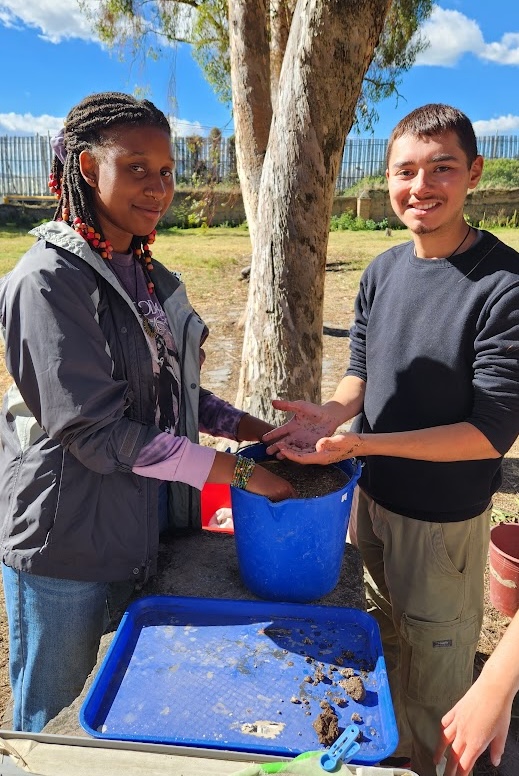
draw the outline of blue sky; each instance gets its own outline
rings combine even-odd
[[[178,134],[206,133],[214,125],[232,133],[232,111],[215,97],[186,46],[171,49],[169,57],[158,61],[148,58],[143,62],[121,61],[116,53],[104,48],[93,36],[90,24],[82,17],[76,0],[0,0],[0,135],[45,134],[59,128],[68,110],[85,95],[97,91],[146,89],[148,97],[177,120]],[[422,31],[431,44],[400,84],[400,100],[391,99],[379,104],[380,119],[374,129],[373,137],[386,138],[396,122],[413,108],[428,102],[447,102],[463,110],[473,121],[477,134],[519,134],[519,0],[440,0]],[[96,0],[88,0],[94,10]]]

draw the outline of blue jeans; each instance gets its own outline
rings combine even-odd
[[[133,589],[133,583],[85,582],[50,578],[17,571],[3,564],[2,569],[4,592],[9,628],[9,670],[14,703],[13,714],[13,729],[28,732],[38,732],[64,708],[70,705],[81,692],[88,676],[95,665],[101,636],[115,610],[126,603]]]

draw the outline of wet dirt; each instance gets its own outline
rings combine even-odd
[[[296,491],[298,498],[312,498],[326,495],[341,490],[349,482],[349,476],[336,466],[302,465],[286,460],[262,461],[261,466],[290,482]]]

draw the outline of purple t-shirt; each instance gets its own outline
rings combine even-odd
[[[155,382],[156,408],[156,425],[163,433],[157,435],[153,441],[143,447],[133,467],[133,473],[162,480],[181,481],[201,489],[207,478],[216,454],[216,450],[191,442],[188,438],[176,435],[181,396],[181,375],[177,348],[164,312],[155,294],[150,292],[141,265],[135,261],[132,254],[114,253],[109,265],[134,303],[142,318],[148,344],[152,357]],[[199,427],[202,432],[231,439],[236,439],[237,428],[244,413],[213,394],[203,392],[200,397],[199,410]]]

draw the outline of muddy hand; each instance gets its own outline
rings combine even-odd
[[[322,407],[306,401],[296,401],[292,402],[280,400],[273,400],[272,405],[277,409],[287,412],[294,412],[293,416],[289,421],[267,433],[263,436],[262,440],[267,446],[267,453],[272,455],[276,454],[279,459],[285,457],[285,450],[290,450],[302,454],[315,452],[317,440],[332,434],[336,428],[336,422],[330,418],[326,410]]]
[[[292,485],[284,479],[268,471],[260,465],[256,465],[250,478],[247,484],[246,490],[250,492],[265,496],[270,500],[274,502],[297,497],[296,493]]]
[[[284,447],[282,441],[280,444],[280,453],[289,460],[302,464],[317,464],[324,465],[333,464],[351,457],[354,453],[361,445],[361,438],[356,434],[348,433],[346,434],[322,438],[317,441],[315,451],[299,451],[295,450],[290,447]]]

